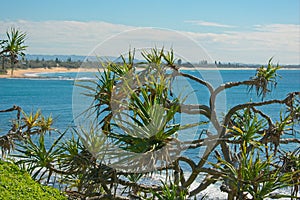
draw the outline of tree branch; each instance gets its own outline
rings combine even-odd
[[[217,88],[215,89],[214,94],[216,96],[221,92],[226,89],[227,89],[238,86],[243,85],[257,85],[257,80],[253,79],[255,80],[249,80],[237,82],[229,82],[221,85]]]
[[[167,65],[176,73],[173,73],[174,76],[179,76],[177,75],[182,76],[188,78],[200,84],[205,86],[209,90],[210,94],[212,94],[214,90],[211,84],[210,83],[203,80],[195,76],[178,71],[180,70],[175,66],[171,65]]]
[[[208,118],[209,120],[211,117],[211,112],[209,107],[205,105],[193,104],[186,105],[184,104],[180,104],[180,106],[179,113],[194,114],[202,114]]]
[[[281,100],[276,99],[272,100],[265,101],[259,102],[251,102],[243,104],[240,104],[235,106],[229,110],[225,117],[224,124],[222,124],[226,127],[228,124],[230,120],[230,119],[234,113],[235,113],[239,110],[246,108],[252,108],[257,106],[261,106],[273,104],[285,104],[289,106],[292,100],[296,95],[300,95],[300,92],[291,92],[293,93],[289,93],[287,97],[285,99]],[[224,132],[220,135],[222,136],[225,134]]]
[[[281,139],[280,142],[282,144],[296,143],[300,143],[300,139],[294,138],[288,138],[284,139]]]

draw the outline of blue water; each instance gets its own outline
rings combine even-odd
[[[8,79],[0,79],[0,108],[1,110],[9,108],[13,106],[13,105],[17,105],[24,109],[25,112],[38,111],[36,110],[41,109],[42,113],[46,116],[51,114],[55,120],[55,126],[59,128],[63,128],[68,126],[72,120],[72,95],[73,81],[57,80],[52,80]],[[8,126],[8,120],[9,120],[15,117],[15,113],[1,114],[0,128]]]
[[[72,95],[74,84],[74,78],[78,75],[75,73],[54,73],[52,74],[41,74],[40,77],[50,77],[52,78],[32,79],[0,79],[0,110],[11,108],[14,104],[23,108],[25,112],[35,111],[40,109],[45,116],[51,115],[55,119],[54,126],[63,132],[67,127],[74,126],[72,108]],[[266,98],[266,100],[275,98],[284,99],[289,92],[300,91],[300,70],[281,70],[277,73],[283,78],[278,79],[278,86]],[[188,81],[179,78],[173,89],[177,95],[187,95],[186,103],[193,103],[208,104],[208,100],[207,96],[208,92],[204,87],[192,81]],[[205,77],[214,84],[219,84],[220,82],[239,81],[245,80],[255,75],[255,70],[221,70],[219,75],[214,71],[184,71],[197,76]],[[220,94],[220,110],[225,111],[229,109],[234,105],[251,101],[260,101],[261,98],[256,97],[255,91],[249,93],[247,87],[243,86],[230,89]],[[0,113],[0,135],[6,134],[10,127],[10,120],[15,118],[16,113]],[[283,107],[279,105],[261,107],[265,112],[276,119],[279,119],[279,115],[280,111]],[[195,133],[183,132],[179,137],[183,140],[191,140],[197,138],[201,130],[195,128]],[[200,116],[178,116],[183,123],[197,122]],[[184,153],[196,160],[201,156],[198,150],[191,150]],[[87,77],[94,77],[93,73],[83,73],[79,75],[83,80]],[[287,151],[289,148],[295,148],[295,146],[286,146]]]
[[[26,113],[40,109],[45,116],[51,115],[54,119],[54,127],[62,131],[69,127],[74,125],[73,121],[72,104],[72,95],[74,84],[74,78],[79,74],[75,73],[54,73],[50,74],[41,74],[40,77],[52,77],[49,79],[0,79],[0,110],[6,109],[11,107],[17,105],[23,108]],[[214,84],[220,84],[220,82],[239,81],[245,80],[254,75],[256,70],[222,70],[220,71],[185,71],[188,73],[205,78]],[[279,75],[283,78],[279,78],[277,87],[265,99],[271,99],[275,98],[282,99],[286,97],[287,93],[294,91],[300,91],[300,70],[280,70]],[[255,91],[249,93],[246,86],[242,86],[226,90],[226,92],[221,93],[219,102],[221,108],[220,115],[229,109],[234,105],[251,101],[260,101],[261,99],[256,96]],[[208,91],[202,86],[197,83],[179,78],[174,85],[174,91],[177,91],[177,95],[187,95],[186,103],[198,103],[208,105]],[[0,113],[0,135],[7,133],[10,127],[10,121],[16,117],[16,112],[12,113]],[[184,140],[191,140],[198,138],[203,126],[186,131],[182,131],[179,135],[179,139]],[[280,110],[283,108],[282,105],[262,106],[262,110],[275,119],[279,119]],[[205,118],[201,118],[197,115],[187,117],[183,115],[178,117],[181,123],[195,123],[201,120],[205,120]],[[80,73],[80,78],[95,77],[95,73]],[[198,151],[194,151],[186,152],[196,159],[199,155]]]
[[[26,112],[35,111],[40,108],[45,116],[52,114],[55,120],[55,127],[59,128],[62,131],[73,124],[72,105],[72,95],[74,84],[74,79],[77,75],[77,73],[54,73],[50,74],[42,74],[39,76],[46,77],[50,75],[51,79],[0,79],[0,110],[6,109],[16,105],[22,107]],[[286,97],[287,93],[294,91],[300,91],[300,70],[281,70],[277,73],[283,78],[279,78],[277,87],[267,96],[266,100],[276,98],[282,99]],[[220,94],[221,99],[220,102],[225,105],[227,110],[232,106],[236,104],[252,101],[262,100],[256,96],[255,92],[248,92],[247,87],[243,86],[230,89],[225,92]],[[217,73],[212,71],[185,71],[196,76],[204,76],[208,77],[208,81],[220,83],[220,82],[239,81],[247,79],[255,74],[255,70],[220,70],[220,77],[216,77],[222,80],[209,80],[210,77],[214,78],[216,76],[207,73]],[[192,81],[181,83],[180,79],[176,87],[175,83],[175,90],[188,94],[187,103],[198,103],[207,104],[208,100],[207,96],[208,92],[204,87]],[[9,121],[15,117],[15,113],[0,113],[0,134],[4,134],[9,125]],[[279,118],[280,105],[271,105],[273,106],[263,107],[264,112],[265,111],[277,119]],[[80,78],[89,77],[94,77],[94,73],[81,73]],[[196,97],[190,94],[193,89],[195,92]],[[187,83],[191,88],[184,88]]]

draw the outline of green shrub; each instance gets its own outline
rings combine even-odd
[[[0,160],[0,199],[4,200],[23,199],[29,200],[34,199],[45,199],[50,200],[63,199],[67,199],[66,197],[60,194],[59,190],[52,188],[48,186],[44,186],[38,183],[31,179],[30,175],[26,172],[21,170],[15,165],[10,163],[4,162]]]

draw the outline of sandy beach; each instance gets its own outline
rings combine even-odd
[[[40,73],[46,73],[73,72],[96,72],[99,70],[96,68],[80,68],[76,69],[60,67],[57,67],[53,68],[37,68],[19,69],[15,69],[14,72],[13,76],[11,76],[10,71],[10,69],[8,69],[8,73],[6,74],[0,74],[0,78],[29,78],[36,77],[33,75]],[[182,70],[255,70],[255,68],[189,68],[183,67],[179,69]],[[285,68],[285,70],[290,69],[299,69],[297,68]]]
[[[57,67],[53,68],[37,68],[19,69],[15,69],[13,75],[14,76],[11,76],[11,72],[9,68],[7,74],[0,74],[0,78],[20,78],[33,77],[30,75],[33,75],[39,73],[49,73],[68,72],[95,72],[98,70],[95,68],[83,68],[75,69],[60,67]]]

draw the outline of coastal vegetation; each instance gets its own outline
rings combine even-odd
[[[28,69],[43,68],[47,69],[46,68],[50,69],[58,67],[62,67],[70,69],[77,69],[81,66],[82,62],[83,61],[73,61],[70,59],[65,60],[61,60],[57,58],[53,60],[46,60],[37,58],[32,60],[24,58],[17,63],[15,63],[15,69]],[[6,74],[7,73],[7,69],[10,69],[11,67],[9,60],[4,57],[2,57],[2,67],[0,73]],[[3,60],[4,58],[4,62]]]
[[[179,63],[172,50],[152,49],[140,52],[145,61],[134,63],[135,51],[129,51],[127,56],[121,56],[122,62],[112,62],[98,63],[103,70],[97,76],[97,80],[88,80],[77,82],[77,87],[82,88],[85,95],[92,99],[92,103],[82,115],[82,124],[74,128],[61,132],[53,128],[53,119],[42,115],[41,111],[26,113],[18,105],[1,111],[0,113],[15,112],[16,116],[6,134],[0,136],[0,145],[4,156],[17,158],[13,162],[26,171],[38,182],[45,184],[52,184],[61,188],[71,199],[206,199],[206,194],[201,193],[212,184],[220,184],[220,191],[226,193],[229,200],[240,199],[258,199],[287,197],[293,199],[299,198],[300,172],[299,124],[300,116],[300,91],[294,91],[279,99],[266,99],[277,84],[279,65],[273,65],[271,58],[266,66],[258,67],[256,73],[247,80],[223,83],[216,86],[202,78],[181,71]],[[220,95],[228,89],[246,86],[245,95],[248,91],[261,99],[231,106],[228,110],[220,115],[218,108]],[[187,96],[174,94],[173,85],[177,78],[183,78],[207,90],[207,97],[200,102],[186,103]],[[272,105],[282,105],[277,118],[272,118],[261,108]],[[196,127],[198,131],[194,140],[179,140],[181,132],[189,133]],[[200,120],[193,123],[180,121],[180,115],[187,117],[201,116]],[[51,134],[57,137],[49,146],[45,145],[45,139]],[[189,154],[189,149],[201,153],[197,158]],[[282,188],[290,190],[289,194],[280,192]],[[285,144],[291,145],[288,150],[284,149]],[[155,179],[159,174],[160,180]]]
[[[13,200],[26,199],[31,200],[35,199],[46,200],[63,200],[68,198],[61,194],[60,191],[54,188],[47,186],[40,185],[40,184],[35,182],[25,170],[21,170],[15,165],[11,163],[4,162],[0,160],[0,198],[3,200]]]
[[[1,71],[2,73],[6,72],[5,66],[6,60],[9,60],[11,71],[11,75],[12,77],[15,66],[18,62],[20,57],[24,57],[25,55],[24,51],[26,50],[27,46],[25,45],[26,33],[23,32],[15,28],[11,28],[11,30],[6,32],[7,39],[5,40],[0,40],[0,47],[1,47],[0,51],[0,55],[2,59],[2,67]]]
[[[87,67],[91,68],[95,66],[99,66],[99,61],[92,61],[84,66],[82,66],[82,62],[84,62],[83,56],[76,56],[73,59],[72,56],[60,56],[38,55],[27,55],[22,58],[19,62],[15,63],[15,69],[29,69],[27,70],[38,68],[43,68],[54,69],[57,67],[62,67],[70,69],[77,69],[81,67]],[[222,69],[222,68],[241,69],[245,69],[249,68],[252,69],[256,69],[261,66],[257,64],[228,63],[223,62],[209,63],[206,61],[201,61],[198,63],[180,62],[179,66],[192,69],[197,68],[210,68],[214,69],[216,67]],[[0,70],[0,74],[3,73],[7,73],[7,69],[10,69],[11,67],[9,60],[4,58],[4,63],[2,58],[2,66]],[[280,67],[283,69],[288,69],[292,68],[296,69],[300,69],[300,65],[284,65]],[[119,58],[111,58],[111,61],[115,61]],[[106,60],[105,58],[100,60]],[[135,62],[141,62],[140,60]]]

